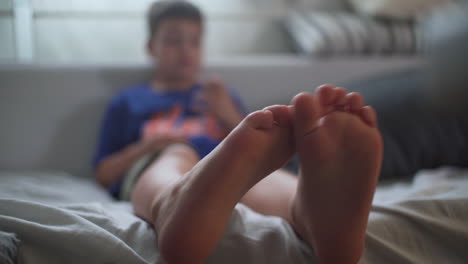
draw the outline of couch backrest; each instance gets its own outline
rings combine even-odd
[[[132,84],[146,80],[151,72],[147,65],[131,66],[68,66],[0,65],[0,169],[57,169],[80,175],[92,175],[90,165],[96,142],[96,137],[103,110],[110,97],[120,89]],[[304,59],[290,59],[264,60],[257,62],[248,62],[210,63],[204,75],[214,72],[226,81],[229,86],[235,88],[244,100],[249,110],[258,109],[270,104],[287,103],[292,96],[298,92],[312,89],[319,84],[326,82],[341,83],[394,69],[409,67],[419,64],[418,60],[396,59],[387,61],[377,60],[345,60],[317,62],[311,62]]]

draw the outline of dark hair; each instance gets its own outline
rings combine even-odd
[[[152,4],[148,12],[148,22],[149,38],[152,39],[154,35],[162,21],[173,18],[179,19],[183,19],[192,20],[201,24],[202,25],[204,20],[204,16],[199,8],[193,4],[187,1],[179,0],[158,0]]]

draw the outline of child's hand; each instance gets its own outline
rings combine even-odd
[[[198,99],[204,103],[206,107],[205,111],[215,116],[226,128],[230,130],[234,128],[242,119],[242,117],[233,101],[229,93],[225,87],[223,82],[218,79],[211,79],[205,82],[203,91],[200,94]]]

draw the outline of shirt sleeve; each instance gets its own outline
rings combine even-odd
[[[127,107],[125,102],[121,96],[116,96],[110,103],[107,107],[104,117],[102,122],[100,131],[98,135],[98,142],[94,158],[92,164],[95,169],[102,160],[114,153],[120,151],[125,145],[124,135],[126,118],[127,114]]]

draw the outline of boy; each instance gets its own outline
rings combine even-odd
[[[96,161],[96,176],[101,185],[109,186],[123,174],[126,183],[121,191],[128,192],[135,214],[152,224],[158,233],[158,250],[168,263],[202,263],[211,254],[227,225],[232,211],[237,203],[241,202],[260,213],[280,217],[288,221],[300,237],[312,247],[320,263],[357,263],[363,251],[366,225],[382,159],[382,144],[373,108],[363,106],[361,95],[328,85],[319,88],[315,95],[304,93],[297,95],[290,106],[271,106],[251,114],[241,121],[242,111],[219,82],[212,82],[203,88],[193,84],[200,62],[201,16],[189,16],[200,12],[188,2],[172,1],[156,3],[150,11],[150,26],[152,35],[148,48],[152,57],[158,57],[158,71],[151,86],[137,87],[116,97],[111,104],[105,120]],[[297,152],[301,170],[297,177],[280,169]],[[197,106],[194,92],[202,90],[203,104]],[[218,146],[221,134],[235,127]],[[148,115],[146,107],[157,111]],[[200,107],[205,110],[201,113],[197,112]],[[187,125],[179,120],[188,120]]]
[[[124,91],[115,97],[109,105],[100,136],[100,140],[94,163],[98,182],[107,187],[115,197],[128,200],[131,192],[131,188],[139,173],[156,157],[159,150],[175,142],[184,142],[190,144],[201,158],[212,150],[229,131],[237,125],[244,115],[244,111],[238,99],[230,96],[220,81],[210,81],[203,85],[199,84],[197,79],[201,63],[202,53],[203,16],[197,8],[187,2],[169,2],[159,1],[152,6],[149,12],[149,40],[147,46],[148,52],[158,66],[151,82],[138,85]]]

